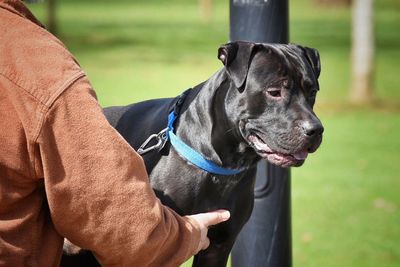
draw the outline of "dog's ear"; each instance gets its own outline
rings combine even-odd
[[[307,47],[302,47],[303,50],[307,59],[311,65],[312,67],[316,78],[318,79],[320,75],[321,70],[320,57],[319,53],[316,49]]]
[[[218,51],[218,57],[224,65],[228,74],[229,75],[240,92],[244,91],[244,86],[246,80],[251,57],[255,44],[248,42],[240,41],[238,42],[232,42],[221,46]]]

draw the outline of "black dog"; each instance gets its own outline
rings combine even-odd
[[[256,169],[256,163],[262,158],[282,167],[299,166],[303,164],[308,154],[314,152],[319,146],[322,140],[323,126],[313,111],[313,107],[319,86],[317,79],[320,73],[319,55],[317,50],[296,45],[264,44],[245,42],[234,42],[221,46],[218,52],[218,57],[225,66],[208,80],[176,99],[164,99],[152,100],[128,106],[105,108],[105,114],[110,122],[132,146],[142,152],[149,148],[150,152],[143,154],[154,190],[163,203],[171,207],[181,215],[185,215],[227,208],[231,213],[231,220],[209,229],[210,247],[195,256],[193,266],[225,266],[236,236],[250,216],[253,206],[253,192]],[[182,141],[202,157],[201,161],[209,163],[214,169],[206,171],[207,167],[199,164],[173,143],[173,133]],[[153,134],[149,144],[139,147]],[[170,113],[169,132],[166,128]],[[171,122],[171,116],[177,117],[175,122]]]

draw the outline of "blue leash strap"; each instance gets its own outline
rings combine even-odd
[[[185,143],[174,134],[174,130],[173,126],[176,119],[177,115],[173,110],[168,117],[168,124],[167,137],[170,140],[171,144],[180,155],[196,166],[210,173],[221,175],[234,175],[240,173],[245,169],[229,169],[218,166],[214,163],[206,159],[199,153]]]

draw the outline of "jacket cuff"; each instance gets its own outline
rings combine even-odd
[[[199,252],[197,250],[199,246],[201,239],[201,233],[200,226],[197,221],[192,218],[188,216],[182,217],[185,221],[185,225],[191,234],[190,236],[191,238],[190,243],[189,241],[190,246],[188,249],[186,257],[188,259]]]

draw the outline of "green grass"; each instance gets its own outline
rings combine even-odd
[[[346,102],[350,80],[350,11],[345,8],[314,7],[313,0],[291,1],[290,16],[290,31],[291,41],[320,49],[322,63],[321,86],[316,108],[326,128],[323,143],[319,151],[310,157],[304,167],[292,170],[293,242],[294,267],[322,267],[336,266],[363,267],[394,267],[400,265],[400,174],[400,89],[399,61],[400,57],[400,2],[396,0],[376,0],[376,38],[377,48],[375,89],[379,104],[368,107],[353,107]],[[59,1],[59,36],[76,56],[92,82],[102,105],[120,105],[155,97],[173,96],[207,78],[222,65],[216,58],[217,47],[228,40],[228,1],[217,0],[211,22],[203,23],[198,12],[197,1],[179,0],[168,1],[154,0],[117,1],[95,0],[89,1]],[[39,18],[45,21],[43,4],[30,5]]]
[[[293,242],[295,266],[364,266],[398,266],[400,262],[400,251],[399,247],[400,235],[399,193],[400,183],[399,176],[400,120],[399,114],[380,112],[365,111],[361,112],[341,113],[321,116],[325,123],[326,131],[326,136],[320,151],[311,157],[304,167],[292,171],[293,203]]]

